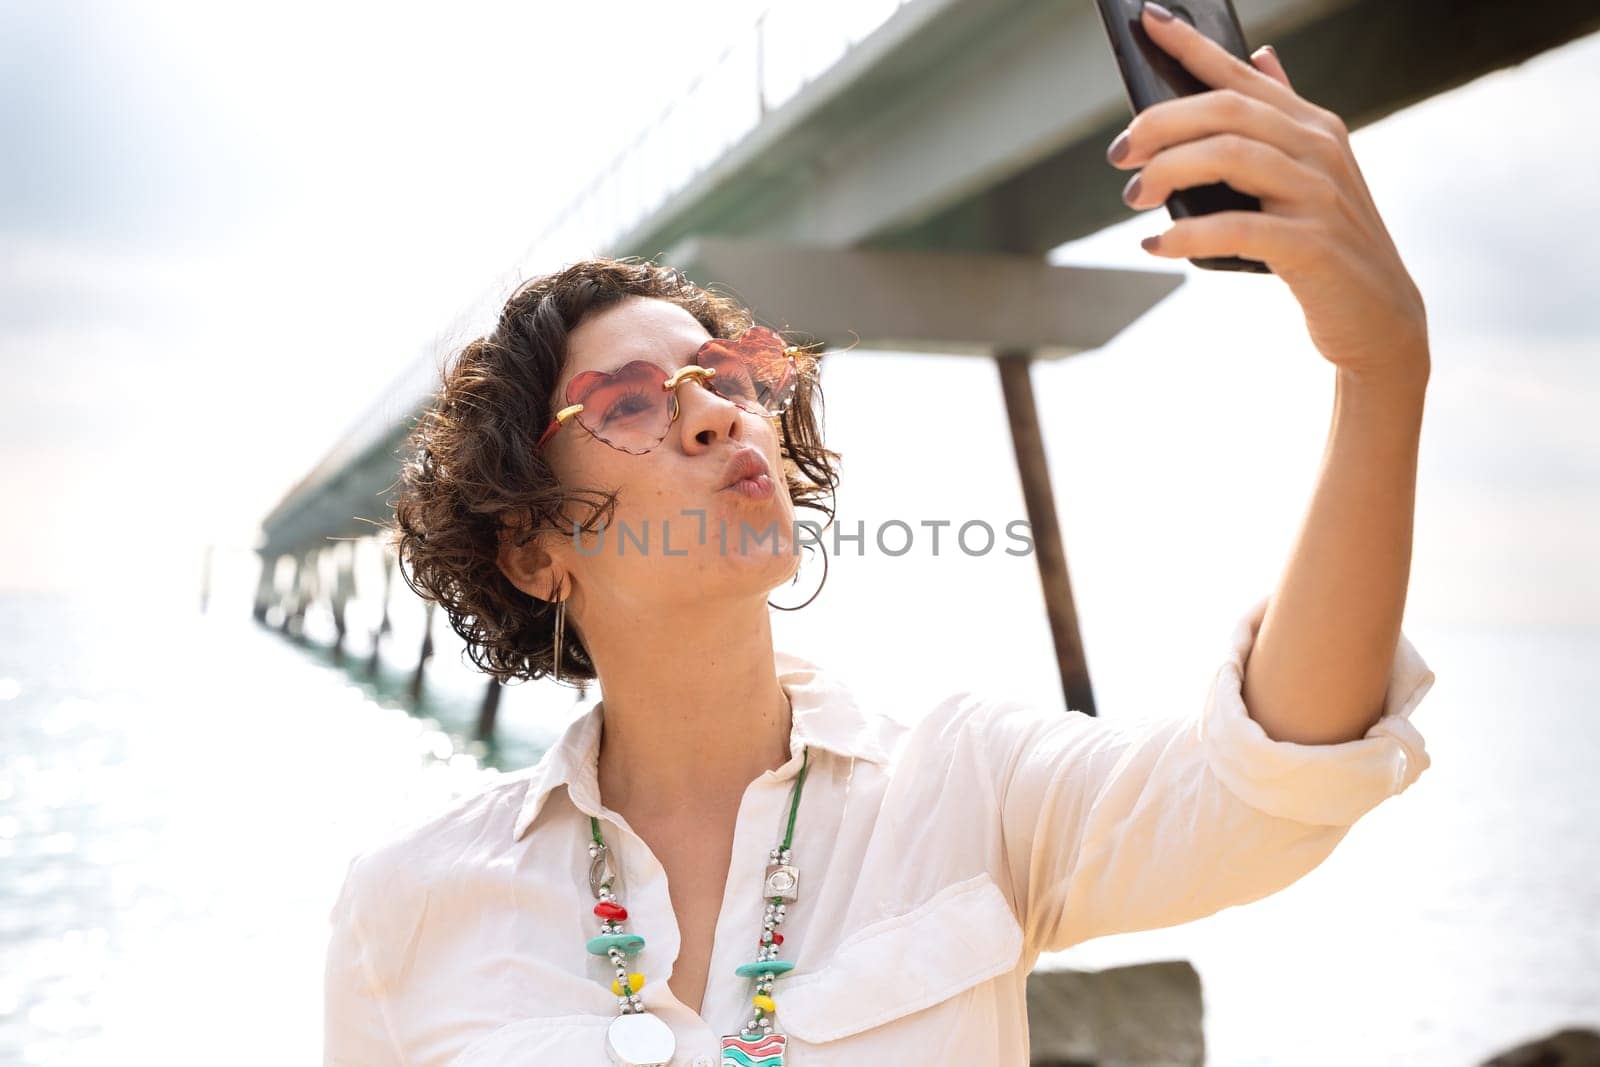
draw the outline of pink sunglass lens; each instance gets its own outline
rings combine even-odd
[[[577,418],[590,432],[612,444],[628,450],[646,449],[658,443],[665,434],[669,421],[671,396],[661,387],[666,378],[660,367],[647,361],[635,361],[613,373],[589,372],[574,378],[568,394],[570,403],[582,403],[584,408]]]
[[[737,341],[715,340],[707,343],[698,355],[701,365],[716,369],[718,374],[709,382],[715,391],[744,408],[758,414],[775,414],[780,412],[795,392],[797,377],[793,361],[786,355],[784,341],[775,333],[756,326]]]

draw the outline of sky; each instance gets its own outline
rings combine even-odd
[[[0,493],[0,589],[69,589],[123,598],[197,593],[204,545],[241,574],[260,519],[447,322],[519,258],[552,212],[751,22],[754,8],[732,2],[609,5],[604,20],[583,5],[451,5],[450,9],[319,3],[68,3],[0,7],[0,139],[9,163],[0,169]],[[1434,352],[1420,463],[1417,533],[1407,625],[1600,625],[1600,393],[1597,241],[1586,183],[1600,170],[1600,140],[1579,101],[1600,98],[1600,37],[1590,37],[1416,105],[1356,133],[1356,157],[1428,306]],[[1332,369],[1308,343],[1296,306],[1278,279],[1199,271],[1142,253],[1137,239],[1167,225],[1159,208],[1054,251],[1054,262],[1183,271],[1186,284],[1106,347],[1034,370],[1074,586],[1093,656],[1116,658],[1132,626],[1167,640],[1208,633],[1195,663],[1214,655],[1217,634],[1277,578],[1310,494],[1331,411]],[[1023,515],[994,368],[983,359],[855,351],[827,362],[828,434],[846,455],[843,518],[984,517],[997,526]],[[919,550],[902,559],[836,557],[830,591],[779,629],[857,658],[855,612],[885,596],[929,598],[954,608],[988,595],[997,614],[1021,612],[1041,686],[1050,663],[1032,559],[930,559]],[[904,655],[940,648],[966,661],[975,678],[1015,634],[958,610],[926,614],[896,639]],[[938,433],[950,395],[972,406],[971,438],[906,470],[903,435]],[[925,390],[894,427],[873,417],[872,397],[909,376]],[[771,48],[801,52],[802,37],[786,34]]]

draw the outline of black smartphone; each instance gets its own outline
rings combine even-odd
[[[1110,41],[1134,115],[1157,103],[1211,89],[1151,40],[1141,24],[1142,0],[1095,0]],[[1230,0],[1163,0],[1163,6],[1248,64],[1250,55],[1239,20]],[[1174,191],[1165,204],[1173,220],[1228,210],[1260,210],[1259,198],[1242,193],[1221,182]],[[1193,264],[1204,269],[1272,273],[1270,266],[1260,261],[1234,256],[1191,258]]]

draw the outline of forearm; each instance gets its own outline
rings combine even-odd
[[[1332,429],[1312,501],[1246,664],[1242,695],[1250,714],[1272,739],[1316,745],[1359,739],[1379,719],[1401,629],[1412,554],[1417,462],[1426,380],[1366,382],[1341,371],[1337,375]]]

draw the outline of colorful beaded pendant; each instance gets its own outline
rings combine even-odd
[[[752,1040],[737,1036],[723,1036],[721,1060],[723,1067],[734,1065],[738,1067],[783,1067],[786,1042],[786,1035],[771,1034]]]
[[[598,819],[591,817],[589,884],[595,899],[594,914],[602,920],[601,933],[586,943],[588,953],[608,957],[616,973],[610,989],[618,997],[619,1013],[607,1029],[607,1050],[612,1063],[620,1067],[666,1067],[676,1051],[675,1036],[669,1025],[644,1009],[639,993],[646,976],[629,970],[626,957],[643,950],[646,940],[621,928],[629,913],[614,897],[611,887],[615,877],[609,866],[609,850],[601,837]],[[756,960],[737,966],[736,975],[756,980],[752,1014],[738,1034],[721,1036],[721,1067],[784,1067],[787,1036],[773,1032],[771,1016],[777,1009],[771,994],[774,981],[793,970],[794,962],[776,958],[784,937],[778,930],[786,915],[786,905],[798,898],[799,871],[790,863],[793,828],[810,755],[806,750],[791,800],[784,841],[770,850],[762,893],[767,901]]]

